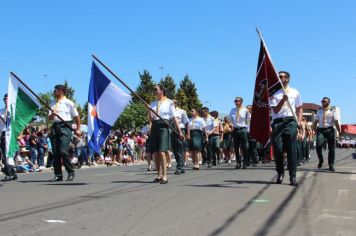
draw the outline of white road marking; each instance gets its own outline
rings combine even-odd
[[[64,224],[67,222],[60,220],[43,220],[44,222],[49,223],[59,223]]]
[[[350,176],[350,180],[356,180],[356,176],[356,171],[354,170],[353,169],[352,173],[355,173],[355,174],[351,174]]]

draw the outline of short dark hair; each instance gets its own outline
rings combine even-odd
[[[328,97],[323,97],[322,100],[327,99],[330,104],[331,101],[329,97]]]
[[[209,112],[209,108],[208,107],[204,107],[200,110],[207,112]]]
[[[279,73],[277,74],[279,74],[283,73],[287,75],[287,78],[290,78],[290,73],[286,71],[279,71]]]
[[[212,117],[213,116],[214,118],[218,118],[218,114],[220,114],[218,112],[214,110],[215,111],[213,111],[210,113]]]
[[[156,87],[157,85],[162,92],[163,90],[163,95],[166,96],[166,89],[162,84],[157,84]]]
[[[54,90],[59,90],[62,91],[66,96],[66,87],[64,85],[60,84],[56,85],[54,88],[56,89]]]
[[[8,94],[6,93],[3,98],[3,99],[8,98]]]
[[[243,102],[243,98],[241,97],[236,97],[235,100],[241,100],[241,102]]]

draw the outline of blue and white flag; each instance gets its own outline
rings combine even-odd
[[[88,145],[96,152],[98,152],[109,134],[112,126],[131,100],[131,96],[125,92],[109,80],[93,61],[91,72],[91,78],[89,87],[88,102]]]

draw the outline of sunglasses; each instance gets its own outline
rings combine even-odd
[[[288,78],[288,76],[284,75],[279,75],[279,78]]]
[[[320,102],[322,103],[327,103],[329,101],[324,100],[322,101]]]
[[[234,102],[240,102],[242,100],[234,100]]]

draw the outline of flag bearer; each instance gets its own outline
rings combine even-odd
[[[0,119],[0,130],[1,134],[0,139],[0,148],[1,146],[0,152],[0,156],[3,165],[2,170],[5,175],[5,178],[1,181],[5,182],[15,180],[17,179],[17,175],[12,166],[8,164],[6,154],[6,143],[5,138],[6,130],[9,124],[11,118],[9,117],[8,106],[8,96],[6,93],[3,98],[4,104],[5,102],[5,107],[4,109],[0,109],[0,115],[2,119]]]
[[[320,169],[323,164],[323,158],[322,149],[326,139],[329,151],[328,156],[329,171],[335,171],[334,163],[335,161],[335,154],[336,136],[334,126],[334,124],[339,134],[341,134],[341,130],[337,113],[335,108],[330,108],[330,98],[324,97],[321,102],[322,103],[322,107],[317,113],[315,117],[315,121],[313,127],[316,133],[317,137],[316,147],[317,153],[319,160],[318,168]]]
[[[71,140],[72,136],[72,132],[70,128],[74,119],[76,126],[76,135],[80,137],[81,135],[80,126],[81,126],[79,114],[75,105],[74,102],[66,98],[66,89],[64,85],[56,85],[53,94],[56,101],[52,105],[52,110],[54,111],[49,113],[49,119],[53,121],[53,125],[51,131],[50,139],[51,141],[54,159],[53,161],[54,171],[55,177],[49,181],[54,182],[63,181],[62,166],[62,161],[68,174],[67,181],[73,181],[75,176],[74,172],[74,168],[71,162],[69,155],[69,147]],[[59,118],[60,116],[64,121]]]
[[[291,186],[297,186],[296,178],[297,160],[296,150],[297,138],[297,131],[298,127],[301,127],[301,121],[303,113],[301,97],[298,90],[289,86],[290,76],[289,72],[281,71],[279,74],[279,78],[286,90],[286,93],[281,89],[271,96],[269,101],[272,112],[272,141],[276,166],[276,170],[278,174],[276,182],[278,184],[282,183],[284,176],[284,163],[283,156],[284,152],[287,154],[288,166]],[[294,119],[292,110],[297,114],[297,121]],[[288,100],[291,105],[292,111],[287,102]]]

